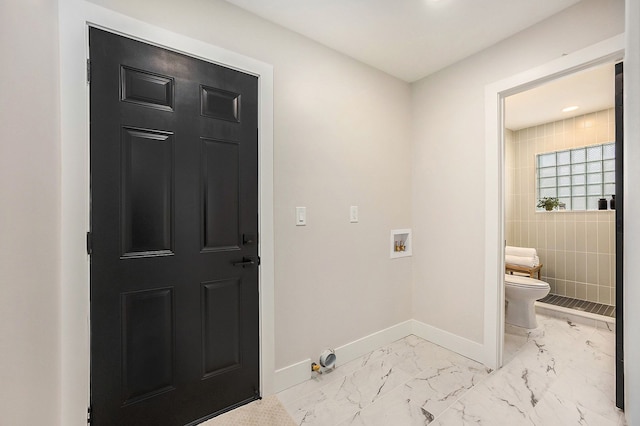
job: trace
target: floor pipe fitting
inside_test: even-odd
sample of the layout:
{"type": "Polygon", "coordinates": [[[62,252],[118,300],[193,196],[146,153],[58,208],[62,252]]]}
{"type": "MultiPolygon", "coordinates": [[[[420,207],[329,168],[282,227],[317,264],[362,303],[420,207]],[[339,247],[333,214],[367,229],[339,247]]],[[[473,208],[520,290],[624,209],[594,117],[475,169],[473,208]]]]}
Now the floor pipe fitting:
{"type": "Polygon", "coordinates": [[[334,368],[336,360],[335,350],[331,349],[325,349],[320,355],[319,362],[322,367],[329,369],[334,368]]]}

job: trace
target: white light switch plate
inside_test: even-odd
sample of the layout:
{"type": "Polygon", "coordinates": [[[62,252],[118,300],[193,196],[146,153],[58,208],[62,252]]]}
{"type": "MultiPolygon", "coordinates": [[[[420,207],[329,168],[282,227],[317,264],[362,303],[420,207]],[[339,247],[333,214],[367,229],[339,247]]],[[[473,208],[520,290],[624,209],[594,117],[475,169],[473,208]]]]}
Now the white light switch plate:
{"type": "Polygon", "coordinates": [[[350,222],[353,223],[358,223],[359,219],[359,217],[358,206],[351,206],[350,209],[350,222]]]}
{"type": "Polygon", "coordinates": [[[306,207],[296,207],[296,226],[305,226],[306,224],[306,207]]]}

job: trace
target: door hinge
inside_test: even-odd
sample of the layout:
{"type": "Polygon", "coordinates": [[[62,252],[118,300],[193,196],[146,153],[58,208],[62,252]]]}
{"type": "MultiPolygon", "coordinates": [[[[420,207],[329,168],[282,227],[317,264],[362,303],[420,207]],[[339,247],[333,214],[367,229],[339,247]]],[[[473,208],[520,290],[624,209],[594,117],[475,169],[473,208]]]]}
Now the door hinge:
{"type": "Polygon", "coordinates": [[[86,237],[87,254],[92,256],[93,249],[92,234],[91,232],[87,232],[86,237]]]}
{"type": "Polygon", "coordinates": [[[91,406],[88,406],[87,411],[87,424],[91,424],[92,422],[92,410],[91,406]]]}
{"type": "Polygon", "coordinates": [[[86,73],[87,83],[90,84],[91,82],[91,64],[90,59],[87,59],[86,64],[86,73]]]}

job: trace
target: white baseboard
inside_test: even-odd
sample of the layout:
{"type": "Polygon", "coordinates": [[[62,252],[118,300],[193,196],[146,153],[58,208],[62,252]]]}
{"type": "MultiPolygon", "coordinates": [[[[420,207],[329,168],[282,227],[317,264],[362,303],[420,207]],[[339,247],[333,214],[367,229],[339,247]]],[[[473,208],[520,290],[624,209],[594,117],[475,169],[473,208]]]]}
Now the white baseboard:
{"type": "MultiPolygon", "coordinates": [[[[375,350],[412,334],[479,362],[483,361],[483,345],[415,320],[408,320],[398,324],[371,334],[339,347],[335,348],[336,360],[337,367],[375,350]]],[[[274,380],[274,389],[276,393],[303,382],[311,378],[311,359],[307,359],[275,371],[274,380]]]]}
{"type": "MultiPolygon", "coordinates": [[[[379,348],[411,334],[411,320],[409,320],[374,333],[339,347],[335,348],[336,360],[336,366],[339,366],[379,348]]],[[[311,359],[305,360],[288,366],[275,371],[274,380],[274,390],[276,393],[303,382],[311,378],[311,359]]]]}
{"type": "Polygon", "coordinates": [[[412,334],[438,345],[478,362],[484,363],[484,345],[459,336],[421,322],[416,320],[412,320],[412,334]]]}
{"type": "Polygon", "coordinates": [[[396,325],[371,334],[342,346],[335,348],[336,358],[336,365],[338,366],[346,363],[364,355],[383,346],[387,345],[397,340],[404,338],[412,333],[411,319],[396,325]]]}
{"type": "Polygon", "coordinates": [[[274,374],[274,392],[276,393],[303,382],[311,378],[311,359],[307,359],[302,361],[280,369],[276,370],[274,374]]]}

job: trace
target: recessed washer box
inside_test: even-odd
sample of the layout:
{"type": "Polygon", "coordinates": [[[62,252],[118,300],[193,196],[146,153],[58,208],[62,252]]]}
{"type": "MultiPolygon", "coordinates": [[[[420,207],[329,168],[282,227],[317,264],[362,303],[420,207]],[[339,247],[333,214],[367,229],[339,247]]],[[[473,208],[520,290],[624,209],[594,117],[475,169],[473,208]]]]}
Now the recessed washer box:
{"type": "Polygon", "coordinates": [[[412,256],[412,233],[411,229],[397,229],[391,231],[390,240],[390,259],[412,256]],[[404,250],[398,251],[396,246],[404,247],[404,250]]]}

